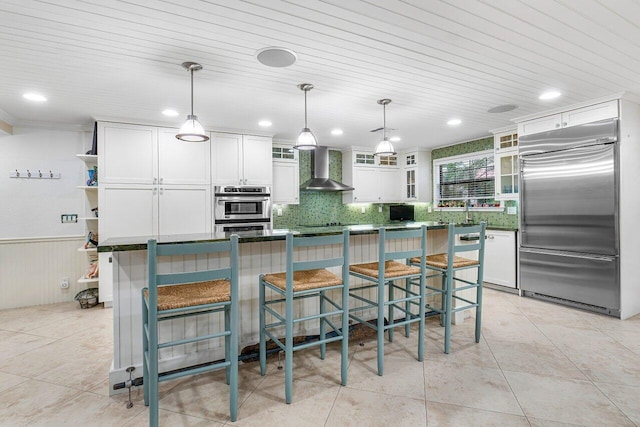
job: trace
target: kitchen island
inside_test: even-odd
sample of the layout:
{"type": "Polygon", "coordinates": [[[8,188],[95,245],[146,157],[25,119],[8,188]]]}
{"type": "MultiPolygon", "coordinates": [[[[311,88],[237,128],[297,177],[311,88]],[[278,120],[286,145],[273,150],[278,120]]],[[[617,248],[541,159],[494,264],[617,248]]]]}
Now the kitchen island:
{"type": "MultiPolygon", "coordinates": [[[[137,237],[105,239],[97,249],[108,264],[101,267],[101,280],[107,277],[111,278],[113,285],[114,356],[110,374],[110,393],[114,394],[113,385],[128,380],[130,375],[124,371],[131,366],[136,368],[134,377],[141,376],[142,353],[141,298],[141,289],[147,286],[147,237],[137,237]]],[[[240,348],[256,344],[259,338],[258,295],[258,276],[262,273],[285,271],[285,237],[287,232],[302,235],[322,235],[342,232],[343,226],[323,227],[302,227],[290,230],[252,231],[237,233],[239,237],[239,283],[240,287],[239,316],[239,338],[240,348]]],[[[346,226],[350,232],[350,263],[377,261],[378,239],[378,228],[383,225],[389,229],[399,229],[426,225],[428,230],[427,253],[446,252],[448,225],[434,222],[412,222],[408,223],[377,225],[373,224],[346,226]]],[[[223,358],[223,347],[218,343],[201,342],[160,350],[160,371],[170,370],[223,358]]],[[[162,323],[159,329],[161,339],[180,339],[190,335],[190,331],[208,329],[221,321],[215,314],[206,317],[174,320],[162,323]]],[[[161,261],[158,268],[160,272],[183,271],[205,264],[213,268],[221,261],[214,254],[204,258],[192,256],[173,256],[161,261]]],[[[168,243],[216,241],[229,239],[225,233],[161,236],[155,239],[160,243],[168,243]]],[[[297,335],[314,335],[316,326],[312,323],[294,330],[297,335]]],[[[296,308],[302,314],[314,311],[315,307],[305,301],[296,308]]],[[[339,248],[329,246],[324,249],[324,255],[331,255],[331,251],[340,256],[339,248]]],[[[364,318],[375,318],[375,311],[362,313],[364,318]]],[[[398,245],[408,246],[419,243],[401,241],[398,245]]],[[[358,285],[360,279],[351,278],[350,286],[358,285]]],[[[439,279],[431,279],[434,286],[438,285],[439,279]]],[[[314,254],[299,253],[302,258],[314,254]]],[[[357,301],[350,301],[351,306],[356,306],[357,301]]]]}

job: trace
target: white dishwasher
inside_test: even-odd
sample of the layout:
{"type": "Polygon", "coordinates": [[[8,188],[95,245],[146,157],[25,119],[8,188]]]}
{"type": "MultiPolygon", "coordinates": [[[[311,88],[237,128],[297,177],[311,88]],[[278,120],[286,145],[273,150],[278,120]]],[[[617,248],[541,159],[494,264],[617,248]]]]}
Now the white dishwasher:
{"type": "Polygon", "coordinates": [[[517,262],[516,257],[517,253],[516,232],[512,231],[494,230],[486,230],[485,248],[484,271],[484,282],[486,282],[512,288],[517,288],[517,274],[516,270],[517,262]]]}

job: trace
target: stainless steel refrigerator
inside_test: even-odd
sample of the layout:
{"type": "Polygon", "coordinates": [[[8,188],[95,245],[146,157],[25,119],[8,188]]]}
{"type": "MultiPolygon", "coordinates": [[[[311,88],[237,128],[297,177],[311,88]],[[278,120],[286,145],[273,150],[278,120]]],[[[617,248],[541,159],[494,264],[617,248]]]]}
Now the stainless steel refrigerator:
{"type": "Polygon", "coordinates": [[[613,119],[523,136],[519,138],[520,179],[520,285],[524,294],[619,317],[620,309],[618,199],[618,120],[613,119]]]}

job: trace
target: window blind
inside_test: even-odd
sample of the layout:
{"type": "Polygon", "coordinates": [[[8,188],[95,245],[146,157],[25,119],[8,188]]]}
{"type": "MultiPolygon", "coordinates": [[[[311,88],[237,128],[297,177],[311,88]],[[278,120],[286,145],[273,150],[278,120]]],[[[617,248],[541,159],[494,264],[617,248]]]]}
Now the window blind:
{"type": "Polygon", "coordinates": [[[471,155],[465,158],[456,157],[455,159],[441,159],[436,162],[438,180],[437,185],[438,201],[457,200],[465,200],[469,199],[478,202],[484,202],[494,198],[495,185],[494,176],[494,160],[493,153],[489,154],[471,155]]]}

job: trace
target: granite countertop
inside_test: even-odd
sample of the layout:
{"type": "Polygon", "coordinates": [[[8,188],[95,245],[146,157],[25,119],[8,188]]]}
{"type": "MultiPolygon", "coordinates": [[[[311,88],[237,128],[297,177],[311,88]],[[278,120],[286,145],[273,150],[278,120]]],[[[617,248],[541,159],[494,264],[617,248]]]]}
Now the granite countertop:
{"type": "MultiPolygon", "coordinates": [[[[350,233],[354,235],[363,234],[374,234],[378,232],[378,228],[383,227],[390,229],[416,228],[424,224],[428,230],[446,229],[448,224],[440,222],[427,221],[423,222],[404,222],[380,224],[365,224],[338,226],[301,226],[289,229],[277,229],[265,231],[247,231],[235,233],[239,236],[239,242],[244,243],[283,240],[288,232],[298,235],[308,235],[339,234],[345,228],[349,229],[350,233]]],[[[154,237],[146,236],[131,236],[133,237],[110,238],[99,243],[98,252],[109,252],[147,250],[147,241],[154,237]]],[[[156,238],[158,243],[188,243],[208,241],[219,241],[228,239],[230,234],[226,233],[202,233],[200,234],[168,235],[161,235],[156,238]]],[[[488,226],[488,229],[515,231],[513,228],[488,226]]]]}

